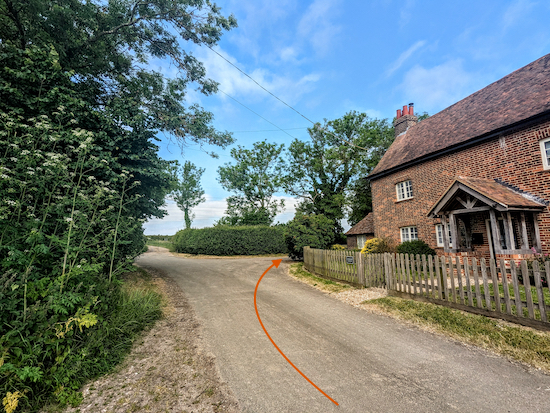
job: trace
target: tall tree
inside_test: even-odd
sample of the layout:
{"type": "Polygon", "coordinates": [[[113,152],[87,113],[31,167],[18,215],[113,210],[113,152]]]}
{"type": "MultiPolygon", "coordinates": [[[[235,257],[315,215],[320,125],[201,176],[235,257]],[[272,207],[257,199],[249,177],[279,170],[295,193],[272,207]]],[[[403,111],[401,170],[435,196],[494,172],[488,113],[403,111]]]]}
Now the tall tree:
{"type": "Polygon", "coordinates": [[[227,163],[218,169],[220,184],[227,190],[237,194],[227,199],[228,207],[226,213],[228,217],[220,221],[220,223],[236,225],[271,224],[276,214],[284,208],[284,202],[273,200],[273,195],[281,189],[285,180],[284,174],[285,166],[284,160],[281,156],[284,146],[261,141],[253,144],[253,149],[246,149],[240,146],[231,150],[231,156],[236,160],[234,164],[227,163]]]}
{"type": "MultiPolygon", "coordinates": [[[[120,124],[137,130],[160,130],[168,132],[182,140],[223,145],[231,144],[232,140],[230,133],[217,131],[211,126],[212,114],[195,105],[186,108],[184,101],[186,88],[193,82],[203,94],[208,95],[217,92],[217,83],[207,78],[204,67],[193,55],[180,46],[188,44],[211,46],[216,44],[223,32],[237,26],[233,16],[224,17],[217,6],[206,0],[111,0],[107,2],[100,0],[0,0],[0,36],[2,48],[13,47],[23,50],[32,45],[58,54],[58,67],[67,73],[71,73],[75,92],[96,108],[110,114],[120,124]],[[168,78],[150,69],[149,62],[153,59],[169,59],[179,70],[177,78],[168,78]]],[[[42,78],[43,88],[51,87],[51,79],[42,78]]]]}
{"type": "Polygon", "coordinates": [[[199,168],[189,161],[185,161],[184,166],[177,169],[176,184],[175,188],[172,193],[173,198],[180,209],[184,212],[184,216],[186,229],[190,229],[192,220],[194,218],[194,214],[190,210],[205,201],[204,195],[205,193],[200,182],[201,177],[205,170],[204,168],[199,168]]]}
{"type": "Polygon", "coordinates": [[[342,232],[340,220],[345,217],[346,193],[350,185],[366,168],[366,162],[373,151],[372,142],[372,131],[381,121],[370,119],[366,114],[352,111],[341,118],[329,121],[325,120],[324,126],[317,124],[308,130],[311,140],[307,142],[297,140],[293,141],[289,148],[290,159],[289,176],[287,190],[301,199],[298,209],[306,213],[322,214],[334,222],[334,231],[336,235],[342,232]]]}
{"type": "MultiPolygon", "coordinates": [[[[373,120],[367,133],[370,150],[365,162],[365,167],[360,177],[352,183],[348,195],[348,206],[349,210],[348,223],[353,226],[365,217],[370,212],[372,212],[372,195],[370,182],[367,176],[376,166],[395,139],[394,134],[393,121],[390,125],[388,119],[382,120],[373,120]]],[[[417,117],[419,122],[429,117],[428,113],[425,112],[417,117]]]]}

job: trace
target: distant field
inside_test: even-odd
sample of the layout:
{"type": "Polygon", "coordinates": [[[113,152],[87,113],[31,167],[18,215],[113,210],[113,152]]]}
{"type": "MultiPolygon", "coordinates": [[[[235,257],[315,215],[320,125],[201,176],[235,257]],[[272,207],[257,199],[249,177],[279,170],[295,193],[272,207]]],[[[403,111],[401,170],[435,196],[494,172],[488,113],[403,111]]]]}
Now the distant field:
{"type": "Polygon", "coordinates": [[[167,248],[171,251],[174,251],[174,247],[171,241],[157,240],[149,239],[148,237],[147,244],[149,246],[154,246],[167,248]]]}

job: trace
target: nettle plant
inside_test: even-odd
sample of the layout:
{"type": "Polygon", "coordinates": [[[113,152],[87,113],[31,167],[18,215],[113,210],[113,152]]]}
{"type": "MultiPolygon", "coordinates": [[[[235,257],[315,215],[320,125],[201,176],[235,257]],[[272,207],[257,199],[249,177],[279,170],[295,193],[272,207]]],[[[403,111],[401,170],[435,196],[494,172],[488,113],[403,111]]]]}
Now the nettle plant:
{"type": "Polygon", "coordinates": [[[140,183],[127,170],[115,171],[110,167],[114,162],[110,154],[94,143],[97,138],[96,133],[78,128],[71,128],[72,120],[65,112],[66,108],[59,106],[54,118],[43,115],[25,120],[16,114],[0,112],[0,291],[0,375],[5,393],[22,396],[27,392],[40,392],[40,388],[53,387],[62,399],[71,381],[71,367],[64,362],[68,356],[75,357],[74,342],[82,339],[83,329],[95,325],[109,304],[109,294],[117,290],[113,285],[117,274],[124,268],[125,258],[129,260],[132,256],[120,257],[128,235],[141,229],[141,221],[126,213],[125,209],[142,195],[132,192],[140,183]]]}

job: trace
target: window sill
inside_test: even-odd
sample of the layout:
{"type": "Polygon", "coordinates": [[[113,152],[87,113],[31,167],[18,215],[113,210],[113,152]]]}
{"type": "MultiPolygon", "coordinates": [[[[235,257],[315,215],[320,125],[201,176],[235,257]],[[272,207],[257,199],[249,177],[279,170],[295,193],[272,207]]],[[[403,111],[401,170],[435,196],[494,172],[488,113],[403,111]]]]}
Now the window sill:
{"type": "Polygon", "coordinates": [[[550,173],[550,168],[546,169],[542,168],[544,169],[540,169],[533,171],[536,173],[550,173]]]}
{"type": "Polygon", "coordinates": [[[400,200],[395,200],[394,203],[399,203],[407,201],[414,200],[414,195],[413,197],[400,200]]]}

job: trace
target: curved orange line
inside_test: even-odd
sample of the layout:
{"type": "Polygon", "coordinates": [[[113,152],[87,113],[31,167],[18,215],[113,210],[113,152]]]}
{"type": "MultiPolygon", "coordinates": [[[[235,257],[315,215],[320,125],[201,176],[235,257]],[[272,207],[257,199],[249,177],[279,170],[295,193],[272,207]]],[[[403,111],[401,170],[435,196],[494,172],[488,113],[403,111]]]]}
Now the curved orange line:
{"type": "Polygon", "coordinates": [[[260,317],[257,307],[257,300],[256,298],[259,285],[262,279],[267,273],[275,264],[272,264],[262,275],[259,279],[255,289],[254,296],[254,304],[257,317],[263,330],[271,342],[274,346],[290,365],[301,375],[312,385],[320,392],[331,401],[338,406],[340,405],[316,385],[303,373],[296,367],[280,349],[276,344],[268,333],[260,317]]]}

